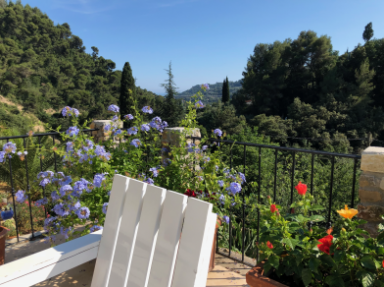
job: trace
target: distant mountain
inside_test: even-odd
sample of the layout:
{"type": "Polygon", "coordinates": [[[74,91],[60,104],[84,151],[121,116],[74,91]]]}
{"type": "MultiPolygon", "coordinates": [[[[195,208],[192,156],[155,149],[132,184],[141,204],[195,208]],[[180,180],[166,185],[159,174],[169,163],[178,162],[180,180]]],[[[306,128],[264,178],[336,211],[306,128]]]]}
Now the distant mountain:
{"type": "MultiPolygon", "coordinates": [[[[219,100],[221,100],[222,96],[222,85],[224,84],[219,82],[214,84],[209,84],[210,89],[208,91],[204,92],[202,90],[200,85],[196,85],[194,86],[190,89],[176,95],[175,98],[180,99],[187,100],[191,99],[189,98],[198,92],[198,90],[202,92],[204,96],[203,100],[204,104],[211,104],[218,101],[219,100]]],[[[229,81],[230,93],[231,98],[232,96],[235,92],[241,88],[241,80],[233,82],[234,81],[229,81]]]]}

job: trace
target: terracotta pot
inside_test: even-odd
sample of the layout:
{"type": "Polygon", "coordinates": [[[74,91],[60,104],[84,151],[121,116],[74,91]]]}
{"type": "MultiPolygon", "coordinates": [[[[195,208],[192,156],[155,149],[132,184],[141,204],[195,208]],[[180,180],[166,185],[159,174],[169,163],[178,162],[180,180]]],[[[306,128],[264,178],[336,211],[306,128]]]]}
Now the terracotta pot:
{"type": "Polygon", "coordinates": [[[9,230],[7,228],[0,226],[0,265],[2,265],[4,264],[5,254],[5,244],[6,236],[9,230]]]}
{"type": "Polygon", "coordinates": [[[250,270],[246,275],[246,281],[249,286],[254,287],[287,287],[287,285],[282,284],[265,276],[264,275],[264,268],[265,261],[262,261],[250,270]]]}
{"type": "Polygon", "coordinates": [[[215,261],[216,247],[216,241],[219,225],[220,227],[222,222],[220,218],[218,218],[217,221],[213,243],[212,247],[211,256],[209,267],[209,272],[210,272],[214,269],[215,265],[215,261]]]}

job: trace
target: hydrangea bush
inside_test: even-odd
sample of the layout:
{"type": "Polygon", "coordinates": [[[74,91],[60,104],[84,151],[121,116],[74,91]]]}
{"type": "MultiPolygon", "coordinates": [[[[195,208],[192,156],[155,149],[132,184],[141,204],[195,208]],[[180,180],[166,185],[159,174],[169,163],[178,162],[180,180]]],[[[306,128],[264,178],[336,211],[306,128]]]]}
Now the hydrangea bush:
{"type": "MultiPolygon", "coordinates": [[[[214,211],[221,215],[224,223],[229,223],[230,219],[227,211],[230,207],[241,203],[240,194],[246,181],[245,175],[225,165],[222,160],[222,154],[217,143],[207,144],[194,143],[190,138],[193,129],[197,127],[196,110],[204,107],[201,91],[188,103],[188,112],[181,124],[185,129],[180,136],[180,144],[176,146],[169,146],[161,142],[162,132],[169,125],[158,116],[151,117],[153,110],[149,105],[138,109],[136,102],[132,114],[120,115],[120,107],[111,104],[107,109],[111,114],[111,124],[105,127],[104,131],[109,139],[102,143],[95,143],[89,135],[79,131],[87,126],[87,122],[81,127],[78,122],[79,111],[68,106],[62,109],[62,115],[72,122],[68,130],[60,133],[62,143],[54,145],[53,151],[62,158],[63,165],[57,173],[49,170],[37,174],[38,195],[39,199],[35,202],[36,206],[44,206],[47,212],[44,228],[47,233],[47,242],[55,245],[56,235],[62,235],[68,240],[78,233],[82,235],[102,229],[108,207],[108,203],[114,174],[118,173],[169,189],[176,191],[214,203],[214,211]],[[75,225],[85,225],[84,229],[80,232],[75,231],[75,225]],[[121,121],[126,121],[128,129],[121,128],[121,121]]],[[[0,160],[4,161],[16,153],[16,147],[11,142],[6,144],[0,154],[0,160]]],[[[15,194],[18,205],[24,203],[28,198],[25,191],[20,190],[15,194]]],[[[217,128],[213,133],[220,138],[224,133],[217,128]]],[[[209,89],[208,85],[202,85],[202,89],[209,89]]],[[[23,150],[19,156],[25,155],[23,150]]],[[[200,143],[206,143],[205,138],[200,143]]]]}

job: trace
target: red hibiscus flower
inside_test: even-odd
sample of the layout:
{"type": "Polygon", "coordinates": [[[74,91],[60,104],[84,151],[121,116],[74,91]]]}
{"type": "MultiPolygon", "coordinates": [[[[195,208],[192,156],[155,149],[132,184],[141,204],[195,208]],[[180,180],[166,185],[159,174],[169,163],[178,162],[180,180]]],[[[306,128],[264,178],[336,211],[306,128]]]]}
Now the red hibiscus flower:
{"type": "Polygon", "coordinates": [[[306,194],[307,190],[307,186],[306,184],[302,184],[300,180],[299,183],[299,184],[294,188],[298,191],[299,195],[304,196],[306,194]]]}
{"type": "Polygon", "coordinates": [[[317,245],[318,249],[328,254],[329,256],[330,252],[330,248],[332,244],[333,237],[332,235],[328,235],[324,237],[318,240],[318,241],[322,243],[317,245]]]}
{"type": "Polygon", "coordinates": [[[271,204],[270,209],[271,212],[273,213],[277,211],[278,211],[278,210],[275,204],[271,204]]]}
{"type": "Polygon", "coordinates": [[[184,194],[188,196],[195,197],[197,196],[194,190],[187,189],[187,190],[184,194]]]}
{"type": "Polygon", "coordinates": [[[383,259],[382,263],[383,269],[384,267],[384,261],[383,259]]]}
{"type": "Polygon", "coordinates": [[[269,241],[268,240],[266,244],[268,248],[273,249],[273,246],[271,242],[269,241]]]}

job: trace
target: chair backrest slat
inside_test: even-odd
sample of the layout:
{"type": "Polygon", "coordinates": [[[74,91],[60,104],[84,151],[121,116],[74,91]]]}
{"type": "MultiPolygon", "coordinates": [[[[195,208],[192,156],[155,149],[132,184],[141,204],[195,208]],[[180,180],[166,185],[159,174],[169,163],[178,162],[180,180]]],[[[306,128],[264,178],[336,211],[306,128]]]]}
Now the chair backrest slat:
{"type": "Polygon", "coordinates": [[[119,175],[115,175],[102,236],[100,244],[91,287],[204,287],[207,277],[216,220],[216,214],[212,214],[212,204],[161,188],[119,175]]]}
{"type": "Polygon", "coordinates": [[[121,175],[116,174],[114,177],[108,209],[104,225],[103,234],[101,239],[91,287],[106,287],[108,283],[110,271],[114,254],[120,225],[120,221],[125,197],[129,182],[129,178],[121,175]]]}
{"type": "Polygon", "coordinates": [[[126,286],[133,253],[138,228],[142,209],[144,195],[146,191],[147,184],[130,178],[128,189],[125,198],[124,208],[122,213],[121,226],[116,246],[116,250],[112,265],[111,273],[108,286],[126,286]]]}
{"type": "Polygon", "coordinates": [[[149,275],[159,228],[161,213],[166,193],[165,189],[151,185],[148,185],[144,198],[137,235],[136,241],[133,252],[131,267],[129,271],[127,286],[130,287],[143,287],[147,286],[149,275]]]}
{"type": "Polygon", "coordinates": [[[172,282],[173,272],[176,260],[177,250],[179,243],[185,208],[187,203],[187,196],[171,191],[167,191],[165,201],[164,201],[157,241],[148,284],[148,287],[170,287],[172,282]]]}
{"type": "MultiPolygon", "coordinates": [[[[216,213],[212,215],[212,204],[189,197],[188,199],[180,242],[177,256],[172,285],[174,287],[199,287],[205,285],[198,285],[202,279],[198,276],[205,276],[206,281],[207,272],[199,272],[206,266],[208,272],[208,265],[204,264],[208,257],[210,257],[210,252],[204,254],[204,243],[206,243],[208,239],[207,232],[211,232],[215,229],[216,213]],[[213,219],[215,222],[212,223],[213,219]]],[[[211,249],[213,240],[209,245],[211,249]]]]}

